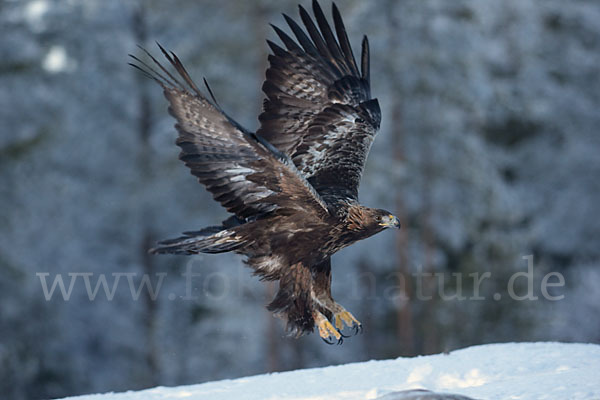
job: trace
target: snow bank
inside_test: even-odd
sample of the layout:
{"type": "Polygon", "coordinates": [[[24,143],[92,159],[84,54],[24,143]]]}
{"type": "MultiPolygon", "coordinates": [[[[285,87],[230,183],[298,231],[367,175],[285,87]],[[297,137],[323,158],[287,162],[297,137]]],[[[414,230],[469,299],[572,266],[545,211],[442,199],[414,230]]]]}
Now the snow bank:
{"type": "Polygon", "coordinates": [[[77,400],[97,400],[212,399],[245,399],[326,400],[356,399],[399,398],[390,393],[412,389],[428,389],[436,392],[453,393],[480,399],[572,399],[600,399],[600,345],[551,343],[508,343],[476,346],[444,354],[380,361],[375,361],[271,374],[171,388],[161,387],[135,392],[79,396],[77,400]]]}

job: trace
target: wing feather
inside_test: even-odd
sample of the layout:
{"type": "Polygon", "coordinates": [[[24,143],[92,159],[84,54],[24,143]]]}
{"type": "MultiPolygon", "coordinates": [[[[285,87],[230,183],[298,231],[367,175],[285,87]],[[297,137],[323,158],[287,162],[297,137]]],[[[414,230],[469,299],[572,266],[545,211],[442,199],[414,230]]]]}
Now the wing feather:
{"type": "Polygon", "coordinates": [[[350,74],[351,72],[345,59],[341,52],[340,47],[335,37],[319,4],[315,1],[313,4],[313,11],[318,25],[332,58],[342,73],[346,74],[350,74]]]}
{"type": "Polygon", "coordinates": [[[362,43],[361,60],[361,64],[362,78],[370,84],[370,53],[369,44],[367,36],[364,35],[362,43]]]}
{"type": "Polygon", "coordinates": [[[341,48],[344,53],[344,58],[349,61],[353,76],[358,76],[359,72],[349,40],[347,34],[341,15],[335,3],[333,3],[332,8],[332,12],[337,36],[340,43],[341,48]]]}

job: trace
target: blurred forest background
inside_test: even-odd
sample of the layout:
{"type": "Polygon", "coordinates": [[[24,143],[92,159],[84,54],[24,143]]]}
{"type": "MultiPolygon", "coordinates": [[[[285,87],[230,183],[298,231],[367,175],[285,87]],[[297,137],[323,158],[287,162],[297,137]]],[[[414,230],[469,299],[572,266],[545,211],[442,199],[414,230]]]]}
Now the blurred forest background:
{"type": "MultiPolygon", "coordinates": [[[[141,56],[137,43],[159,54],[155,41],[176,52],[197,81],[206,76],[222,106],[247,128],[256,129],[267,53],[266,39],[277,40],[267,23],[284,24],[281,11],[297,17],[297,0],[225,1],[209,0],[2,0],[0,4],[0,387],[3,398],[24,399],[194,383],[266,372],[438,352],[480,343],[546,340],[600,342],[600,134],[600,2],[593,0],[424,0],[338,1],[356,54],[363,33],[371,39],[372,91],[382,106],[383,122],[363,176],[361,198],[363,204],[390,209],[402,218],[401,232],[385,232],[342,251],[333,258],[334,297],[362,321],[366,331],[338,346],[326,346],[315,334],[295,340],[285,337],[281,323],[264,309],[276,289],[257,281],[237,256],[151,257],[145,253],[154,241],[221,221],[226,215],[178,160],[173,123],[159,88],[127,65],[129,52],[141,56]],[[102,292],[91,302],[80,279],[67,302],[57,293],[47,302],[37,273],[48,273],[48,284],[60,273],[69,286],[69,273],[92,273],[92,287],[103,273],[112,287],[112,273],[131,273],[137,286],[146,273],[156,287],[159,274],[167,273],[155,302],[145,289],[135,302],[124,278],[110,301],[102,292]],[[480,300],[443,299],[419,300],[414,272],[439,272],[445,280],[425,279],[425,293],[473,293],[472,279],[463,279],[459,288],[453,276],[489,271],[492,276],[481,285],[480,300]],[[527,270],[526,255],[534,255],[536,301],[516,301],[506,295],[507,281],[514,273],[527,270]],[[549,301],[539,294],[541,277],[553,271],[564,275],[563,301],[549,301]],[[201,274],[192,280],[193,301],[186,298],[185,269],[201,274]]],[[[331,2],[321,1],[328,16],[331,2]]]]}

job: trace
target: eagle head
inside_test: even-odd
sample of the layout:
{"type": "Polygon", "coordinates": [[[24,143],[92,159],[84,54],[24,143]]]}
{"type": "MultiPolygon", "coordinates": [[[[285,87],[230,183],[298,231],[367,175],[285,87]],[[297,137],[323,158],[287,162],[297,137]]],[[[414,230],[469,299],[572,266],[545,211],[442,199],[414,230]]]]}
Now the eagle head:
{"type": "Polygon", "coordinates": [[[373,217],[374,221],[379,227],[388,228],[396,228],[400,229],[401,225],[399,219],[387,210],[379,209],[373,209],[373,217]]]}
{"type": "Polygon", "coordinates": [[[400,228],[401,224],[398,218],[386,210],[366,207],[362,206],[354,206],[349,209],[347,225],[350,230],[356,231],[369,232],[369,236],[386,228],[400,228]]]}

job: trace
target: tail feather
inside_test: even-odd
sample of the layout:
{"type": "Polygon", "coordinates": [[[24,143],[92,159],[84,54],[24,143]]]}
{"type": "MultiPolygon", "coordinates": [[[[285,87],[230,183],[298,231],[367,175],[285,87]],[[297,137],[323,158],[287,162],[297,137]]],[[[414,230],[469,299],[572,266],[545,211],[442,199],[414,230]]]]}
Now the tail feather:
{"type": "Polygon", "coordinates": [[[182,236],[177,238],[165,240],[158,243],[157,246],[148,251],[152,254],[179,254],[186,255],[202,253],[221,253],[236,250],[245,243],[236,235],[234,231],[228,229],[223,226],[211,226],[198,231],[184,232],[182,236]]]}

